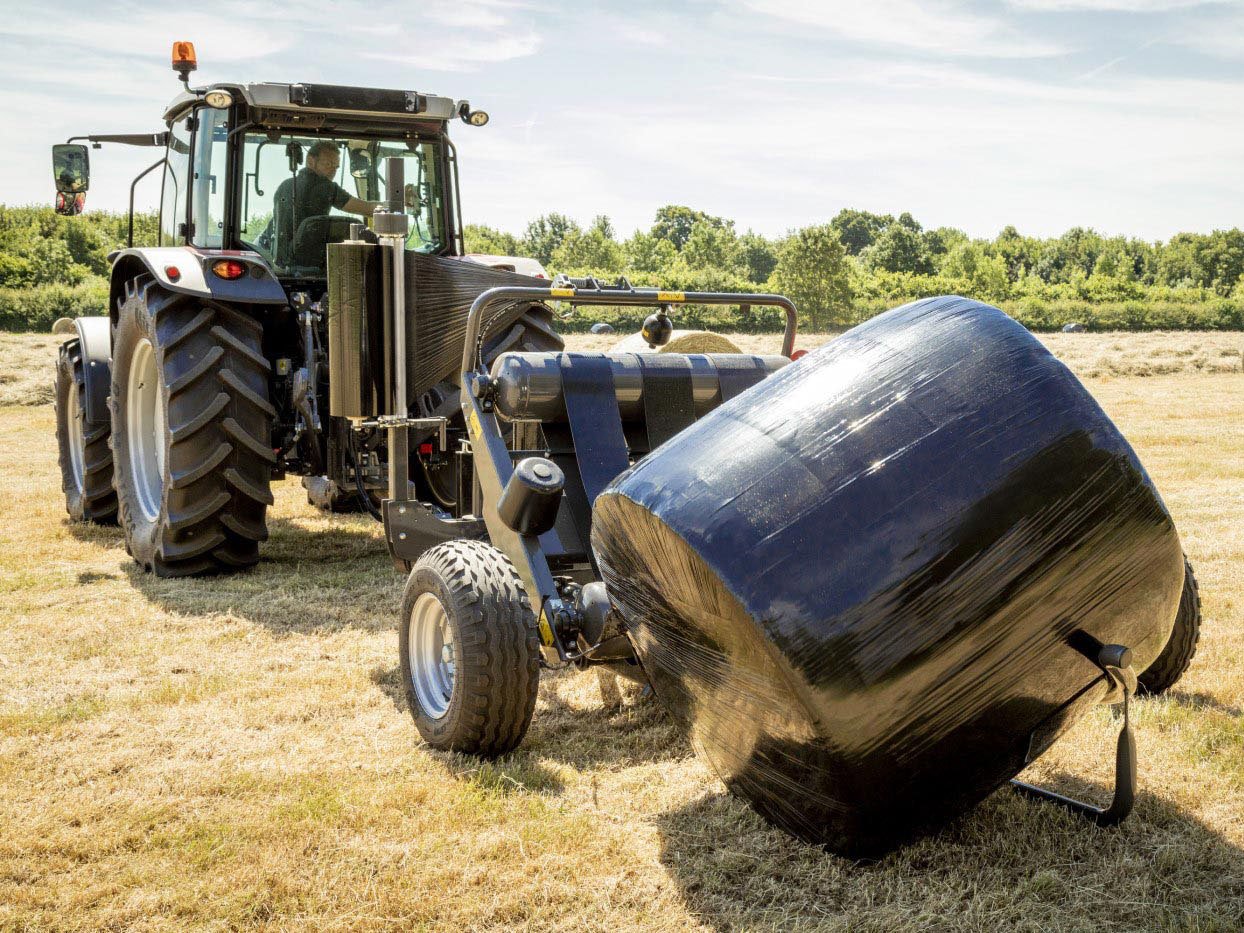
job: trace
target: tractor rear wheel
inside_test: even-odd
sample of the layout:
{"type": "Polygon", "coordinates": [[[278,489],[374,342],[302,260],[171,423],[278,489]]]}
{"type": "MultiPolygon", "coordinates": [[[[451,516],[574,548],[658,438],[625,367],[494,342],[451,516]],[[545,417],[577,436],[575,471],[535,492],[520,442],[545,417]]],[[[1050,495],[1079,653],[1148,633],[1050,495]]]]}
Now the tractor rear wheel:
{"type": "Polygon", "coordinates": [[[405,588],[399,635],[401,671],[410,710],[422,738],[435,748],[487,757],[501,756],[518,746],[530,725],[537,698],[540,652],[535,619],[520,578],[509,559],[492,545],[476,540],[455,540],[430,548],[417,561],[405,588]]]}
{"type": "Polygon", "coordinates": [[[1187,670],[1196,652],[1199,639],[1201,623],[1201,606],[1198,585],[1191,565],[1185,556],[1184,586],[1173,629],[1166,645],[1156,660],[1138,676],[1138,693],[1142,695],[1157,695],[1165,692],[1177,682],[1187,670]]]}
{"type": "Polygon", "coordinates": [[[115,328],[111,394],[112,440],[120,514],[129,552],[140,565],[160,576],[184,576],[241,569],[257,563],[259,542],[266,539],[266,509],[273,501],[269,486],[276,458],[270,443],[275,410],[267,398],[270,365],[262,353],[262,326],[243,312],[217,302],[165,291],[148,275],[129,281],[115,328]]]}
{"type": "Polygon", "coordinates": [[[94,424],[87,422],[83,356],[79,339],[73,339],[62,345],[58,356],[55,387],[56,429],[62,486],[66,499],[66,509],[72,521],[102,524],[116,524],[118,507],[116,493],[113,487],[113,459],[109,444],[110,423],[94,424]]]}

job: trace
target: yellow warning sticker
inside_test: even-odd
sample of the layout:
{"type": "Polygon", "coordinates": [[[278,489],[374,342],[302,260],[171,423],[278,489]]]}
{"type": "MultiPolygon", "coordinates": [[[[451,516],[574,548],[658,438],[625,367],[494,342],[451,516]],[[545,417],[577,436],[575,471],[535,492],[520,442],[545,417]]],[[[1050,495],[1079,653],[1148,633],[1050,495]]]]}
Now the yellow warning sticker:
{"type": "Polygon", "coordinates": [[[476,410],[472,408],[468,420],[468,425],[471,436],[473,440],[481,437],[482,433],[482,429],[478,414],[476,410]]]}
{"type": "Polygon", "coordinates": [[[668,302],[681,302],[685,301],[685,292],[681,291],[659,291],[657,296],[659,301],[668,302]]]}
{"type": "Polygon", "coordinates": [[[546,614],[542,607],[538,621],[539,631],[542,643],[546,646],[551,647],[554,645],[553,633],[546,614]]]}
{"type": "Polygon", "coordinates": [[[573,298],[575,294],[575,290],[572,288],[551,288],[550,293],[553,298],[573,298]]]}

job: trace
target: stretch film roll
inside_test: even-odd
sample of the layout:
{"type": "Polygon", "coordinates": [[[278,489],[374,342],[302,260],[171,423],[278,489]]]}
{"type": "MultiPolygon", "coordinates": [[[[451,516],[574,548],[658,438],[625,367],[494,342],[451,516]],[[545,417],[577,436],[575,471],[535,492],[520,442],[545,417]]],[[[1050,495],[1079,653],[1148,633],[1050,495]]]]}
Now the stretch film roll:
{"type": "Polygon", "coordinates": [[[996,309],[961,297],[916,302],[875,318],[720,406],[617,478],[596,501],[591,542],[610,593],[657,693],[727,785],[772,821],[801,837],[852,855],[879,853],[962,812],[1020,771],[1107,690],[1092,659],[1101,643],[1131,646],[1138,671],[1155,659],[1171,630],[1183,579],[1181,548],[1170,515],[1130,446],[1077,379],[1022,327],[996,309]]]}

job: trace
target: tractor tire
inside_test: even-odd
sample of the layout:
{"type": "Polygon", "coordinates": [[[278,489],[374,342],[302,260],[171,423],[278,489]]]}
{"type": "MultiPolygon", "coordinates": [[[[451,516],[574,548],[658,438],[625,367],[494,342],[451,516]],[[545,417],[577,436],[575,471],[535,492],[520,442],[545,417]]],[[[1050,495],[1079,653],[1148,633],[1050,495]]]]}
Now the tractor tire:
{"type": "Polygon", "coordinates": [[[409,707],[422,738],[434,748],[492,758],[517,748],[531,723],[538,690],[540,650],[535,617],[518,574],[509,559],[489,543],[457,539],[425,551],[413,568],[405,589],[399,635],[400,664],[409,707]]]}
{"type": "Polygon", "coordinates": [[[270,443],[275,410],[268,399],[269,362],[262,354],[262,325],[242,312],[218,302],[167,292],[146,274],[128,282],[115,328],[111,394],[112,442],[120,515],[128,550],[139,565],[159,576],[184,576],[241,570],[257,563],[259,543],[267,538],[266,509],[273,501],[269,483],[277,460],[270,443]]]}
{"type": "Polygon", "coordinates": [[[1184,585],[1176,618],[1169,640],[1156,660],[1138,676],[1138,695],[1160,695],[1172,687],[1187,670],[1195,654],[1199,640],[1201,623],[1201,606],[1198,585],[1191,565],[1185,556],[1184,585]]]}
{"type": "Polygon", "coordinates": [[[117,523],[118,508],[116,491],[113,487],[113,458],[109,443],[111,428],[109,423],[91,424],[86,421],[85,386],[82,352],[79,339],[73,339],[62,345],[58,354],[55,387],[56,433],[58,445],[58,458],[68,513],[71,521],[113,525],[117,523]]]}

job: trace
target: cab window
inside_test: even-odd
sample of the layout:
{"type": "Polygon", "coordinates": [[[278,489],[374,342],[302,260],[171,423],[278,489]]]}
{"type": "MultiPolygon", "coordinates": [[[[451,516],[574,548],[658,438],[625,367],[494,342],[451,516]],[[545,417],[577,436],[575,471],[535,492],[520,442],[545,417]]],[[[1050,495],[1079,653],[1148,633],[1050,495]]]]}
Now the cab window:
{"type": "Polygon", "coordinates": [[[193,214],[192,243],[207,248],[221,248],[224,244],[224,232],[227,154],[227,111],[210,108],[203,108],[198,111],[198,124],[195,134],[193,169],[193,191],[192,204],[193,214]]]}
{"type": "Polygon", "coordinates": [[[178,245],[184,242],[187,205],[187,190],[190,162],[190,134],[187,115],[171,124],[162,187],[160,225],[160,246],[178,245]]]}
{"type": "Polygon", "coordinates": [[[412,219],[407,248],[423,252],[442,253],[447,243],[444,219],[447,206],[441,143],[434,140],[389,140],[332,136],[306,136],[272,133],[248,133],[243,140],[243,176],[240,223],[242,246],[262,253],[282,275],[324,275],[327,244],[348,239],[350,224],[368,222],[367,209],[386,199],[383,159],[394,156],[404,159],[406,181],[404,201],[412,219]]]}

